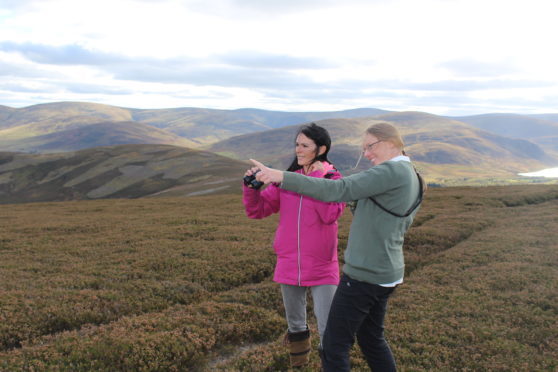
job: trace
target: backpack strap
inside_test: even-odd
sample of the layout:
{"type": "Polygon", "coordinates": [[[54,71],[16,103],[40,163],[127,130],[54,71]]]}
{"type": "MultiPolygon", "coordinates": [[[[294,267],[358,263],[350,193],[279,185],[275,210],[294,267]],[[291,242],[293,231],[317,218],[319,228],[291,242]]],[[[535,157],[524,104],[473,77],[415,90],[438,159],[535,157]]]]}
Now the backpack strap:
{"type": "Polygon", "coordinates": [[[415,168],[415,172],[418,178],[419,182],[419,193],[417,199],[413,205],[409,209],[405,214],[399,214],[389,210],[383,206],[376,200],[372,197],[368,198],[373,202],[380,208],[384,211],[396,217],[402,218],[407,217],[422,203],[424,190],[425,190],[425,186],[423,178],[420,175],[415,168]]]}

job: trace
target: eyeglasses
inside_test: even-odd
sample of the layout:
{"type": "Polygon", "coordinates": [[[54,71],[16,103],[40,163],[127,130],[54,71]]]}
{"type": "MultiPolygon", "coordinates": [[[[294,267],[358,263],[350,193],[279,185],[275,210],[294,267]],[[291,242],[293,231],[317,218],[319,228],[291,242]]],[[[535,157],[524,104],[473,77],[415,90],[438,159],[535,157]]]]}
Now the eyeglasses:
{"type": "Polygon", "coordinates": [[[383,141],[381,140],[375,142],[374,143],[368,144],[364,146],[363,152],[367,151],[371,151],[374,145],[378,144],[379,143],[383,141]]]}
{"type": "Polygon", "coordinates": [[[367,151],[368,151],[372,150],[373,146],[379,143],[380,142],[382,142],[382,140],[380,140],[373,143],[365,145],[363,151],[361,152],[356,164],[355,165],[352,169],[356,169],[362,158],[363,154],[367,151]]]}

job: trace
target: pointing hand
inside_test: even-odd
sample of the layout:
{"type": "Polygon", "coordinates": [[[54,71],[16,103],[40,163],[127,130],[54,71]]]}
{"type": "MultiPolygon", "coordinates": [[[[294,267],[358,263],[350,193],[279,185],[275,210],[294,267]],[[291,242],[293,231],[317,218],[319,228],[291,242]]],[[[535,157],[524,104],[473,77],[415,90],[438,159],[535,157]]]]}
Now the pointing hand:
{"type": "Polygon", "coordinates": [[[257,173],[256,178],[257,180],[266,183],[264,184],[275,183],[281,183],[283,180],[283,171],[278,170],[267,167],[261,163],[253,159],[249,159],[256,167],[260,169],[260,172],[257,173]]]}

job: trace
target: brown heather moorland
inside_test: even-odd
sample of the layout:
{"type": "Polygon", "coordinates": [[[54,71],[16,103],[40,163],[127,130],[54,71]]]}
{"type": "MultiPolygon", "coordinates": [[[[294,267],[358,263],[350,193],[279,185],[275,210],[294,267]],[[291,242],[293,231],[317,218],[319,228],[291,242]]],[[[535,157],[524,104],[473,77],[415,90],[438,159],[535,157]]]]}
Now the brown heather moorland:
{"type": "MultiPolygon", "coordinates": [[[[271,279],[275,259],[271,247],[277,217],[256,221],[245,218],[239,194],[185,198],[121,199],[3,205],[0,215],[0,371],[288,371],[288,358],[280,340],[286,328],[279,288],[271,279]]],[[[430,188],[405,244],[407,271],[405,283],[399,287],[389,304],[386,333],[401,371],[555,371],[558,367],[558,242],[558,187],[554,185],[430,188]]],[[[340,249],[345,248],[351,216],[347,210],[340,222],[340,249]]],[[[368,370],[356,347],[353,353],[354,371],[368,370]]],[[[320,370],[317,353],[313,351],[308,371],[320,370]]]]}

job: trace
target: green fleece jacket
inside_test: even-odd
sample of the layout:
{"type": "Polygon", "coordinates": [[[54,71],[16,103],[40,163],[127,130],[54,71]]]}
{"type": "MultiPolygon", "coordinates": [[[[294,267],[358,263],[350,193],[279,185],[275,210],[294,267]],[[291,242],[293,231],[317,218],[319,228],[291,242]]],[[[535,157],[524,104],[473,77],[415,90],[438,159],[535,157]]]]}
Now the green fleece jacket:
{"type": "Polygon", "coordinates": [[[411,163],[407,161],[386,161],[363,172],[336,180],[313,178],[291,172],[285,172],[281,188],[309,196],[327,202],[340,201],[344,202],[357,201],[350,230],[343,271],[353,279],[375,284],[392,283],[404,277],[404,260],[402,248],[405,234],[412,222],[418,208],[408,217],[396,217],[384,211],[368,198],[373,197],[383,206],[389,210],[399,214],[405,214],[418,198],[420,183],[411,163]]]}

